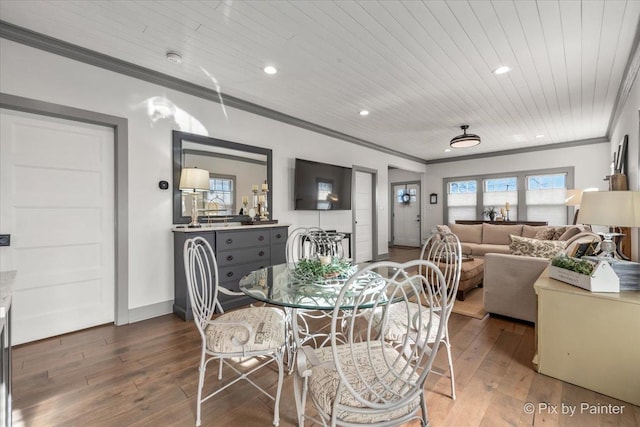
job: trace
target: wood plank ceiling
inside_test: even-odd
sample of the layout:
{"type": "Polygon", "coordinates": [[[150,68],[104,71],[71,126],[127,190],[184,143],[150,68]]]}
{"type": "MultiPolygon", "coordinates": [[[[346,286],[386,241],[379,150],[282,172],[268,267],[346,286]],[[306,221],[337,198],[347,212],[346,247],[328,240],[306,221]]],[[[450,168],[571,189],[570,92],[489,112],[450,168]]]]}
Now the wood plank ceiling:
{"type": "Polygon", "coordinates": [[[0,20],[164,73],[397,151],[428,160],[605,137],[623,77],[637,37],[640,1],[593,0],[583,1],[548,0],[490,1],[160,1],[53,1],[3,0],[0,4],[0,20]],[[481,146],[444,152],[462,124],[470,124],[469,132],[482,136],[481,146]],[[166,61],[167,51],[180,52],[184,61],[178,65],[166,61]],[[491,72],[501,65],[511,66],[512,72],[497,76],[491,72]],[[276,76],[265,75],[263,67],[270,64],[279,68],[276,76]],[[371,111],[366,118],[357,114],[362,108],[371,111]]]}

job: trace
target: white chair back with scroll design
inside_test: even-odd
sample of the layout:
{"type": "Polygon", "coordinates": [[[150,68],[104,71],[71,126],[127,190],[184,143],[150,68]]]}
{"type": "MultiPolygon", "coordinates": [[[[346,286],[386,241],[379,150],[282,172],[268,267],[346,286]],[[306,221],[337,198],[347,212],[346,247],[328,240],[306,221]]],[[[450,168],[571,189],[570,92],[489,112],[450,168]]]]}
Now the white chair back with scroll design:
{"type": "MultiPolygon", "coordinates": [[[[444,332],[439,341],[433,334],[422,336],[427,338],[427,344],[435,343],[444,345],[446,349],[451,387],[451,398],[455,400],[455,378],[448,327],[448,321],[452,311],[459,284],[462,258],[460,242],[456,235],[451,233],[435,233],[424,244],[421,251],[420,259],[429,261],[438,266],[440,271],[443,275],[446,285],[442,290],[446,292],[446,305],[436,305],[429,307],[434,315],[434,320],[443,324],[444,332]]],[[[386,333],[386,339],[395,342],[400,342],[406,330],[407,325],[402,324],[401,320],[407,316],[405,309],[409,310],[410,317],[417,313],[419,308],[415,302],[404,306],[399,305],[391,307],[391,317],[396,316],[399,320],[392,324],[398,326],[389,328],[386,333]]],[[[431,275],[430,280],[435,280],[435,271],[431,270],[426,272],[418,271],[422,274],[431,275]]],[[[374,316],[379,317],[380,313],[375,312],[374,316]]],[[[438,371],[434,371],[435,374],[444,375],[438,371]]]]}
{"type": "Polygon", "coordinates": [[[334,232],[329,232],[317,227],[300,227],[291,231],[287,239],[286,248],[286,259],[287,263],[296,263],[303,259],[311,259],[320,255],[329,255],[333,257],[344,258],[344,250],[342,244],[342,240],[345,234],[334,232]]]}
{"type": "Polygon", "coordinates": [[[436,313],[428,308],[447,305],[444,277],[435,264],[422,260],[415,260],[404,264],[381,262],[370,264],[351,277],[340,292],[331,322],[331,346],[314,349],[306,346],[298,350],[294,386],[299,425],[303,426],[306,419],[327,426],[353,426],[358,425],[397,426],[418,418],[424,426],[428,425],[428,415],[424,392],[424,384],[430,372],[438,347],[431,348],[426,344],[428,335],[439,341],[444,333],[444,325],[436,320],[436,313]],[[397,344],[385,339],[388,329],[396,329],[405,324],[405,329],[397,344]],[[313,402],[317,412],[318,420],[306,415],[306,400],[313,402]],[[415,312],[410,314],[407,305],[418,301],[415,312]],[[405,310],[397,310],[392,316],[391,307],[404,306],[405,310]],[[372,311],[380,313],[379,317],[365,314],[372,311]],[[398,319],[401,312],[405,313],[404,319],[398,319]],[[421,274],[415,274],[415,268],[420,268],[421,274]]]}
{"type": "Polygon", "coordinates": [[[284,367],[283,362],[285,347],[285,321],[284,312],[276,308],[258,307],[239,309],[225,313],[218,300],[218,292],[233,295],[239,294],[218,285],[218,272],[216,259],[210,244],[200,236],[186,240],[184,248],[184,263],[186,267],[186,277],[194,321],[202,340],[202,349],[200,365],[197,403],[196,426],[201,426],[201,407],[202,403],[243,378],[274,401],[274,425],[279,425],[279,404],[283,380],[284,367]],[[219,360],[218,380],[222,382],[223,366],[227,366],[238,375],[206,396],[202,397],[207,365],[214,360],[219,360]],[[248,376],[272,362],[278,365],[278,377],[275,396],[268,393],[248,376]],[[245,371],[237,362],[256,357],[258,362],[245,371]],[[216,309],[221,314],[213,319],[216,309]]]}
{"type": "Polygon", "coordinates": [[[448,322],[452,312],[459,284],[461,274],[462,256],[461,244],[457,236],[452,233],[443,233],[439,232],[431,236],[423,246],[421,253],[421,259],[427,260],[437,264],[445,279],[447,294],[446,305],[437,309],[440,322],[444,322],[444,333],[440,341],[436,341],[435,338],[430,340],[431,343],[443,344],[446,349],[449,368],[449,374],[451,385],[451,398],[456,399],[455,388],[455,379],[450,340],[448,328],[448,322]]]}

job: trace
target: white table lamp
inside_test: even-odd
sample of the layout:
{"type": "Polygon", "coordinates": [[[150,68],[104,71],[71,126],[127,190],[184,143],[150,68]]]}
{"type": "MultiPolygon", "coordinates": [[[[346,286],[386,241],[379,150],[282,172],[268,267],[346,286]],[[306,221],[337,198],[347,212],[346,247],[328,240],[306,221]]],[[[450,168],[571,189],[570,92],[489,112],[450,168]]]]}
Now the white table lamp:
{"type": "MultiPolygon", "coordinates": [[[[582,195],[581,206],[578,217],[578,222],[584,224],[600,225],[611,227],[640,227],[640,192],[626,191],[611,191],[599,192],[584,192],[582,195]]],[[[612,258],[615,250],[615,244],[612,240],[614,233],[608,232],[604,234],[604,240],[600,245],[605,257],[612,258]]]]}
{"type": "Polygon", "coordinates": [[[179,186],[179,190],[191,194],[193,198],[191,208],[191,222],[188,226],[192,228],[200,227],[198,220],[197,200],[199,192],[209,191],[210,187],[209,172],[206,170],[197,168],[184,168],[181,170],[181,174],[179,186]]]}

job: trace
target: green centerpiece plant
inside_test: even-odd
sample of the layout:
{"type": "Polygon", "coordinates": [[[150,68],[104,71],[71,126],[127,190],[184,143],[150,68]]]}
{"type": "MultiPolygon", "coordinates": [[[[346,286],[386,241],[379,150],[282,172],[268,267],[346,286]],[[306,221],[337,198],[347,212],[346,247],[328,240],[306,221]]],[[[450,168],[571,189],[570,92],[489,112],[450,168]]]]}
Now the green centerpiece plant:
{"type": "Polygon", "coordinates": [[[318,258],[308,259],[302,259],[296,264],[294,272],[297,277],[304,278],[308,280],[313,280],[333,278],[348,274],[353,268],[347,259],[332,256],[330,262],[324,262],[318,258]]]}
{"type": "Polygon", "coordinates": [[[583,275],[591,275],[593,271],[595,266],[592,262],[575,258],[572,258],[565,255],[554,257],[551,262],[553,266],[564,269],[576,272],[583,275]]]}

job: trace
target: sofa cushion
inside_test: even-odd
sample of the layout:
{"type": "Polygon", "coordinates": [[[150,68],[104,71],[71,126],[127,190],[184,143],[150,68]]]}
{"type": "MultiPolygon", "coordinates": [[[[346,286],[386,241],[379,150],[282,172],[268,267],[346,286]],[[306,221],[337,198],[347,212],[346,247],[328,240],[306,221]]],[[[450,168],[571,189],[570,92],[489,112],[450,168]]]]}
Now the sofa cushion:
{"type": "Polygon", "coordinates": [[[488,253],[496,253],[511,254],[510,245],[481,244],[470,243],[468,245],[469,253],[474,256],[483,256],[488,253]]]}
{"type": "Polygon", "coordinates": [[[554,227],[550,227],[544,226],[545,227],[540,227],[540,228],[533,237],[534,239],[543,240],[553,240],[553,237],[556,231],[554,227]]]}
{"type": "Polygon", "coordinates": [[[483,223],[482,226],[482,244],[489,244],[508,245],[510,242],[510,235],[515,235],[520,236],[522,231],[522,225],[498,225],[483,223]]]}
{"type": "Polygon", "coordinates": [[[519,236],[512,235],[510,247],[512,255],[522,255],[543,258],[552,258],[563,252],[565,248],[565,242],[561,241],[532,239],[519,236]]]}
{"type": "Polygon", "coordinates": [[[482,224],[453,224],[453,223],[448,225],[452,233],[456,234],[461,242],[476,243],[482,243],[482,224]]]}
{"type": "Polygon", "coordinates": [[[523,228],[521,236],[524,237],[530,238],[534,238],[537,232],[543,228],[545,228],[545,226],[536,226],[526,225],[527,224],[523,225],[523,228]]]}

